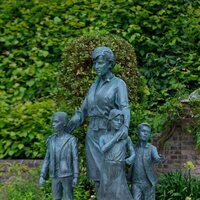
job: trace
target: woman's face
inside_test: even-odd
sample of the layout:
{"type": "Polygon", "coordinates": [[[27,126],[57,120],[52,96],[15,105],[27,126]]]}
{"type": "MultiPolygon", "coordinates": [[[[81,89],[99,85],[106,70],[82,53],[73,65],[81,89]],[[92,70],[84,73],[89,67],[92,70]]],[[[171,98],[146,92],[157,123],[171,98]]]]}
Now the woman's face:
{"type": "Polygon", "coordinates": [[[96,60],[95,60],[93,65],[95,70],[96,70],[97,75],[100,77],[104,76],[109,70],[110,72],[111,67],[111,63],[108,61],[109,60],[104,57],[106,56],[99,56],[99,58],[98,56],[96,60]]]}

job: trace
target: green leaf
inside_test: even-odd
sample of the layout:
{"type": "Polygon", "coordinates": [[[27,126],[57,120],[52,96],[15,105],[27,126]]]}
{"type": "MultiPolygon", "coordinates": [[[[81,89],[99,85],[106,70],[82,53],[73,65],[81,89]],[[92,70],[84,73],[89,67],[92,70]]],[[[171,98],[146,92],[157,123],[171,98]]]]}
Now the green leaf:
{"type": "Polygon", "coordinates": [[[42,49],[39,53],[39,56],[46,57],[50,54],[49,53],[48,51],[43,51],[42,49]]]}
{"type": "Polygon", "coordinates": [[[24,148],[24,144],[19,144],[18,147],[20,149],[24,148]]]}
{"type": "Polygon", "coordinates": [[[62,21],[59,17],[55,16],[57,17],[54,17],[54,23],[57,24],[61,22],[62,21]]]}

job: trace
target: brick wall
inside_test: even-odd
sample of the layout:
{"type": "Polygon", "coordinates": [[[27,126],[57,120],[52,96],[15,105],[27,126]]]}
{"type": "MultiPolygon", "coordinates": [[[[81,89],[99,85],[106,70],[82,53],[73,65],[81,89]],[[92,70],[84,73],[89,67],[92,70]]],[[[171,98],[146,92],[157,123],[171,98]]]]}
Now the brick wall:
{"type": "Polygon", "coordinates": [[[158,172],[168,172],[177,170],[181,169],[184,170],[185,168],[184,166],[187,161],[191,161],[195,165],[195,169],[192,170],[192,174],[196,175],[200,175],[200,150],[197,150],[195,146],[195,142],[192,134],[187,133],[184,128],[184,126],[188,123],[188,119],[184,119],[179,122],[175,124],[174,124],[172,128],[166,132],[154,138],[153,143],[158,148],[159,154],[163,154],[165,156],[166,160],[163,164],[157,167],[158,172]]]}

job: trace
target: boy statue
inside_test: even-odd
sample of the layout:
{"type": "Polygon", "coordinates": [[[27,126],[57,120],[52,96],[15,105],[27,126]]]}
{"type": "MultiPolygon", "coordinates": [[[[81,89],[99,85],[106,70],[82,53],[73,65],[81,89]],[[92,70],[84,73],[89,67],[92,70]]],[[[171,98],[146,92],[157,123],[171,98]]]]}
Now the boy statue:
{"type": "Polygon", "coordinates": [[[70,134],[65,131],[67,125],[69,120],[67,114],[64,112],[55,112],[52,117],[52,126],[55,134],[51,135],[47,140],[47,149],[45,158],[42,167],[40,175],[39,184],[43,187],[47,173],[49,173],[49,175],[52,180],[52,191],[54,200],[62,200],[62,196],[64,200],[73,200],[73,187],[77,184],[78,180],[79,171],[78,156],[78,151],[76,138],[70,134]]]}
{"type": "Polygon", "coordinates": [[[156,147],[149,143],[148,142],[151,132],[151,128],[149,124],[145,123],[142,123],[138,125],[137,131],[137,135],[139,140],[137,144],[134,147],[136,155],[135,158],[132,168],[132,176],[131,180],[132,184],[132,194],[134,198],[134,200],[155,200],[155,194],[156,176],[153,167],[154,163],[159,163],[163,161],[163,157],[159,156],[158,152],[156,147]]]}

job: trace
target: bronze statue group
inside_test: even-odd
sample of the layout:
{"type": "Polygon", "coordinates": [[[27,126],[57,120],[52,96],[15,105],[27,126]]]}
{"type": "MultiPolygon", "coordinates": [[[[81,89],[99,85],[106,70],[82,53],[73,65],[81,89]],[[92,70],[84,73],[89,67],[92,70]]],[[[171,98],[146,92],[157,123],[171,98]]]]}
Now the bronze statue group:
{"type": "Polygon", "coordinates": [[[89,179],[93,180],[95,187],[97,199],[100,200],[155,200],[155,192],[156,176],[153,167],[154,163],[159,163],[164,159],[158,155],[156,147],[147,142],[151,133],[151,129],[150,125],[146,123],[142,123],[138,125],[137,133],[138,137],[138,143],[133,145],[128,133],[130,118],[130,108],[129,108],[127,87],[124,81],[113,74],[112,69],[115,64],[115,58],[113,53],[109,47],[97,47],[92,53],[93,65],[98,77],[96,81],[91,86],[84,101],[79,110],[75,112],[74,116],[69,121],[66,112],[55,112],[52,118],[52,124],[55,135],[50,136],[47,140],[47,149],[45,158],[42,166],[39,183],[43,186],[47,172],[52,180],[52,191],[54,200],[73,200],[73,187],[77,184],[79,174],[78,155],[77,142],[75,137],[71,134],[73,130],[82,124],[85,118],[89,118],[89,123],[85,141],[87,174],[89,179]],[[131,190],[129,190],[125,170],[125,165],[129,165],[131,170],[130,176],[131,186],[131,190]]]}

